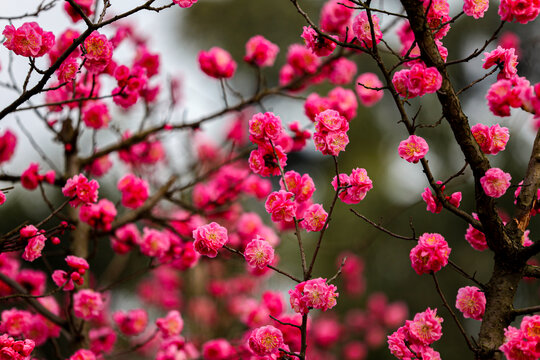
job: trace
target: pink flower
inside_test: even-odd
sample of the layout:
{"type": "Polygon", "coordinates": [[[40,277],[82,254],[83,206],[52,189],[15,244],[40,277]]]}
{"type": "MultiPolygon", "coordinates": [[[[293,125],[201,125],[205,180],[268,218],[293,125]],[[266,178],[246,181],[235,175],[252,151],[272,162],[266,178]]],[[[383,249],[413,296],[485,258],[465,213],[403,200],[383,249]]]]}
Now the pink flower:
{"type": "Polygon", "coordinates": [[[534,360],[538,359],[538,351],[531,345],[535,345],[538,342],[531,342],[524,339],[525,335],[521,329],[517,329],[511,326],[505,329],[505,343],[498,348],[501,350],[509,360],[534,360]]]}
{"type": "Polygon", "coordinates": [[[312,27],[304,26],[303,28],[303,32],[301,36],[304,40],[307,48],[311,50],[314,54],[321,57],[330,55],[336,47],[336,43],[324,37],[319,35],[312,27]]]}
{"type": "Polygon", "coordinates": [[[110,201],[106,199],[101,199],[98,203],[94,204],[86,204],[81,207],[79,213],[80,220],[88,224],[94,228],[100,230],[109,231],[112,227],[112,223],[117,214],[117,211],[114,204],[110,201]]]}
{"type": "Polygon", "coordinates": [[[399,156],[407,161],[412,163],[416,163],[420,160],[424,158],[428,151],[429,147],[426,141],[421,137],[415,135],[411,135],[408,139],[400,142],[398,149],[399,156]]]}
{"type": "Polygon", "coordinates": [[[55,270],[51,276],[53,281],[58,287],[62,287],[63,285],[63,291],[70,291],[74,289],[74,283],[72,279],[67,272],[66,272],[62,270],[55,270]]]}
{"type": "Polygon", "coordinates": [[[116,324],[122,333],[129,336],[133,336],[142,333],[145,329],[148,323],[148,317],[147,312],[143,309],[134,309],[130,310],[126,313],[122,311],[115,312],[113,315],[113,319],[116,324]]]}
{"type": "Polygon", "coordinates": [[[515,54],[515,48],[505,49],[499,46],[491,52],[485,52],[483,62],[484,60],[483,68],[488,69],[496,64],[500,69],[501,67],[501,72],[498,77],[498,79],[510,79],[517,75],[517,69],[516,67],[518,63],[517,59],[519,58],[515,54]]]}
{"type": "Polygon", "coordinates": [[[199,54],[198,59],[201,70],[207,75],[218,79],[223,78],[230,78],[234,75],[237,65],[228,52],[221,48],[217,47],[213,47],[208,51],[200,51],[199,54]]]}
{"type": "MultiPolygon", "coordinates": [[[[469,224],[468,228],[465,235],[465,238],[474,249],[480,251],[485,251],[488,247],[485,235],[484,233],[476,229],[471,225],[469,224]]],[[[473,217],[478,221],[478,217],[476,213],[472,213],[473,217]]]]}
{"type": "Polygon", "coordinates": [[[37,188],[39,185],[40,181],[40,177],[38,173],[39,169],[39,164],[37,163],[31,163],[29,167],[21,174],[21,185],[25,188],[29,190],[33,190],[37,188]]]}
{"type": "Polygon", "coordinates": [[[228,239],[227,229],[225,227],[221,226],[215,222],[206,225],[200,226],[197,229],[193,230],[194,246],[195,250],[202,255],[205,255],[211,258],[217,257],[217,251],[223,247],[227,243],[228,239]]]}
{"type": "Polygon", "coordinates": [[[349,142],[347,134],[349,127],[347,120],[338,112],[334,110],[328,109],[318,114],[315,118],[316,126],[315,124],[316,131],[313,135],[313,137],[317,150],[321,151],[323,155],[329,155],[338,156],[341,151],[344,151],[346,146],[349,142]]]}
{"type": "Polygon", "coordinates": [[[74,56],[70,56],[61,64],[57,71],[58,80],[62,83],[67,83],[75,79],[79,69],[78,59],[74,56]]]}
{"type": "Polygon", "coordinates": [[[2,33],[6,38],[3,44],[7,49],[12,50],[15,54],[27,57],[40,57],[48,53],[55,43],[55,38],[53,32],[46,32],[35,22],[26,22],[17,29],[12,25],[7,25],[2,33]]]}
{"type": "Polygon", "coordinates": [[[423,96],[426,94],[435,92],[442,86],[442,77],[435,67],[426,68],[426,66],[422,63],[417,63],[412,66],[411,69],[406,69],[396,72],[393,77],[392,82],[396,90],[401,97],[408,98],[413,98],[419,96],[423,96]]]}
{"type": "MultiPolygon", "coordinates": [[[[422,199],[426,202],[427,206],[426,210],[436,214],[440,213],[442,210],[442,204],[435,196],[427,186],[422,194],[422,199]]],[[[450,196],[445,196],[446,200],[452,205],[459,208],[462,197],[462,192],[455,192],[450,196]]],[[[441,186],[442,182],[437,180],[437,184],[441,187],[441,191],[444,192],[445,186],[441,186]]]]}
{"type": "Polygon", "coordinates": [[[108,127],[108,124],[111,118],[109,114],[108,108],[106,104],[100,101],[90,101],[85,104],[83,110],[82,119],[86,126],[90,128],[97,129],[104,128],[108,127]]]}
{"type": "Polygon", "coordinates": [[[265,209],[271,216],[272,221],[277,222],[283,221],[287,222],[291,222],[295,216],[297,207],[296,203],[292,200],[294,196],[293,192],[289,192],[282,190],[276,192],[272,192],[268,197],[265,203],[265,209]]]}
{"type": "Polygon", "coordinates": [[[279,138],[282,133],[282,126],[281,119],[272,112],[268,112],[264,113],[258,113],[252,116],[252,117],[249,121],[249,132],[251,141],[257,144],[266,144],[270,140],[275,142],[279,138]]]}
{"type": "Polygon", "coordinates": [[[511,175],[502,171],[501,169],[497,168],[490,168],[480,180],[481,185],[484,191],[489,197],[498,198],[504,195],[510,185],[511,175]]]}
{"type": "Polygon", "coordinates": [[[168,338],[170,337],[179,335],[183,329],[184,322],[180,314],[177,310],[172,310],[167,313],[166,317],[157,319],[156,324],[164,338],[168,338]]]}
{"type": "Polygon", "coordinates": [[[22,228],[20,232],[21,239],[27,239],[28,242],[23,253],[22,258],[27,261],[31,262],[40,257],[43,249],[45,245],[47,238],[32,225],[29,225],[22,228]]]}
{"type": "Polygon", "coordinates": [[[539,15],[540,11],[540,0],[501,0],[499,7],[498,13],[503,21],[514,21],[524,24],[535,19],[539,15]]]}
{"type": "Polygon", "coordinates": [[[357,67],[356,63],[348,59],[341,57],[332,62],[325,68],[327,73],[328,80],[333,84],[338,85],[345,85],[351,83],[355,74],[357,73],[357,67]]]}
{"type": "Polygon", "coordinates": [[[192,6],[199,0],[173,0],[174,3],[178,5],[182,8],[188,8],[192,6]]]}
{"type": "Polygon", "coordinates": [[[98,177],[100,177],[104,175],[110,170],[113,165],[113,163],[108,155],[106,155],[101,157],[94,160],[91,164],[86,166],[85,169],[89,174],[98,177]]]}
{"type": "MultiPolygon", "coordinates": [[[[366,170],[362,168],[357,168],[352,170],[352,172],[350,176],[346,174],[339,174],[339,187],[346,188],[341,190],[340,189],[339,197],[345,204],[356,204],[363,200],[367,194],[367,192],[373,188],[372,182],[368,175],[366,170]]],[[[331,184],[337,192],[338,190],[338,181],[337,177],[334,177],[331,184]]]]}
{"type": "Polygon", "coordinates": [[[289,46],[287,54],[287,63],[291,68],[293,77],[296,76],[300,76],[304,74],[314,74],[317,70],[321,64],[321,59],[305,46],[298,44],[293,44],[289,46]]]}
{"type": "Polygon", "coordinates": [[[109,353],[113,349],[117,339],[116,332],[110,327],[106,326],[106,327],[91,329],[89,332],[90,348],[92,352],[97,353],[109,353]]]}
{"type": "Polygon", "coordinates": [[[204,360],[228,360],[233,358],[235,351],[233,347],[227,340],[223,339],[216,339],[206,342],[202,347],[202,351],[204,360]]]}
{"type": "Polygon", "coordinates": [[[66,197],[73,198],[70,202],[70,206],[76,207],[81,204],[84,204],[96,202],[98,198],[98,191],[99,185],[97,181],[93,180],[89,181],[84,175],[80,174],[67,180],[66,185],[62,188],[62,192],[66,197]]]}
{"type": "MultiPolygon", "coordinates": [[[[89,16],[93,14],[94,0],[75,0],[74,2],[77,4],[86,16],[89,16]]],[[[64,9],[71,18],[74,23],[75,23],[82,19],[82,18],[78,11],[74,8],[67,2],[65,3],[64,4],[64,9]]]]}
{"type": "Polygon", "coordinates": [[[410,259],[413,268],[418,275],[439,271],[443,267],[447,265],[451,250],[444,238],[440,234],[434,233],[424,233],[419,239],[417,245],[410,251],[410,259]]]}
{"type": "Polygon", "coordinates": [[[85,320],[91,320],[96,318],[100,316],[102,311],[104,307],[104,304],[100,293],[94,291],[89,289],[84,289],[78,291],[73,297],[73,307],[75,316],[85,320]]]}
{"type": "Polygon", "coordinates": [[[296,202],[304,202],[310,199],[313,194],[315,190],[315,186],[313,181],[311,177],[307,174],[300,175],[297,171],[289,171],[285,173],[285,175],[280,181],[280,185],[282,190],[286,190],[284,184],[286,184],[288,190],[294,194],[294,198],[296,202]]]}
{"type": "Polygon", "coordinates": [[[376,74],[368,72],[360,75],[356,80],[356,92],[359,98],[361,103],[365,106],[369,107],[374,105],[381,100],[384,94],[382,90],[375,90],[378,88],[382,88],[383,86],[382,82],[379,79],[376,74]]]}
{"type": "Polygon", "coordinates": [[[383,35],[379,23],[379,19],[377,15],[373,14],[372,13],[371,18],[373,26],[374,40],[372,37],[370,22],[366,11],[361,11],[353,20],[352,27],[353,33],[360,43],[367,48],[373,48],[373,39],[377,45],[381,40],[383,35]]]}
{"type": "Polygon", "coordinates": [[[325,311],[334,307],[337,303],[336,298],[340,295],[334,291],[337,291],[337,286],[326,284],[326,279],[320,278],[316,278],[297,284],[294,289],[289,290],[290,300],[291,307],[294,311],[303,315],[307,314],[311,308],[320,309],[325,311]]]}
{"type": "Polygon", "coordinates": [[[247,262],[251,267],[256,267],[262,269],[273,262],[274,258],[274,248],[262,237],[258,236],[257,238],[250,241],[245,248],[244,255],[247,262]]]}
{"type": "Polygon", "coordinates": [[[489,0],[464,0],[463,9],[463,10],[467,16],[471,16],[475,18],[476,19],[483,18],[484,14],[488,9],[489,5],[489,0]]]}
{"type": "Polygon", "coordinates": [[[77,271],[82,275],[83,274],[89,269],[89,265],[87,261],[83,258],[71,255],[67,255],[65,259],[68,266],[77,271]]]}
{"type": "Polygon", "coordinates": [[[428,307],[423,313],[417,313],[412,321],[407,321],[408,328],[411,335],[415,339],[425,345],[429,345],[435,341],[439,340],[442,335],[442,328],[441,324],[444,320],[442,318],[437,316],[436,313],[437,309],[432,310],[428,307]]]}
{"type": "Polygon", "coordinates": [[[335,0],[330,0],[325,3],[321,11],[320,22],[321,29],[326,32],[338,34],[344,38],[347,26],[350,26],[351,18],[354,11],[354,4],[349,1],[335,0]]]}
{"type": "Polygon", "coordinates": [[[112,59],[113,52],[113,48],[112,44],[105,35],[100,34],[96,31],[94,31],[84,40],[83,46],[85,50],[85,55],[86,61],[84,62],[84,66],[90,73],[102,73],[108,65],[112,59]]]}
{"type": "Polygon", "coordinates": [[[158,230],[145,227],[143,230],[143,234],[141,240],[140,238],[139,246],[142,254],[152,257],[162,257],[169,249],[171,245],[169,236],[165,233],[158,230]]]}
{"type": "Polygon", "coordinates": [[[139,230],[135,224],[130,223],[123,226],[117,229],[113,237],[111,237],[111,246],[114,251],[119,254],[125,254],[130,251],[133,246],[140,243],[141,236],[139,230]]]}
{"type": "Polygon", "coordinates": [[[324,209],[322,205],[318,204],[313,204],[307,208],[303,215],[303,219],[300,224],[306,231],[311,232],[321,231],[328,217],[328,213],[324,209]]]}
{"type": "Polygon", "coordinates": [[[148,197],[148,185],[146,181],[137,177],[132,174],[127,174],[118,181],[117,187],[122,193],[122,205],[129,208],[134,209],[138,208],[144,204],[148,197]]]}
{"type": "Polygon", "coordinates": [[[465,318],[471,318],[477,320],[481,320],[484,313],[486,304],[486,300],[485,295],[479,288],[470,286],[462,287],[458,291],[456,299],[456,308],[462,312],[465,318]]]}
{"type": "Polygon", "coordinates": [[[273,66],[277,55],[279,51],[279,47],[262,36],[260,35],[256,35],[248,40],[245,46],[246,50],[246,54],[243,60],[259,67],[264,67],[273,66]]]}
{"type": "Polygon", "coordinates": [[[248,340],[248,345],[252,352],[259,356],[264,356],[277,353],[283,345],[283,336],[282,332],[278,329],[270,325],[268,325],[256,329],[252,331],[250,336],[248,340]]]}
{"type": "Polygon", "coordinates": [[[96,356],[92,351],[85,349],[79,349],[81,350],[77,350],[68,360],[96,360],[96,356]]]}
{"type": "Polygon", "coordinates": [[[14,153],[17,142],[17,138],[14,133],[7,129],[4,134],[0,136],[0,164],[9,161],[14,153]]]}

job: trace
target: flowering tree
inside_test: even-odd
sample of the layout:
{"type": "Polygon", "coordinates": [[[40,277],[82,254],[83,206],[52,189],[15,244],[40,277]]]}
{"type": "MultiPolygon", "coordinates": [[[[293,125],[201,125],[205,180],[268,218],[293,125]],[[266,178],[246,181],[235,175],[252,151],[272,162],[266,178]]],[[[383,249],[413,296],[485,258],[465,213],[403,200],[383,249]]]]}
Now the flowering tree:
{"type": "Polygon", "coordinates": [[[505,126],[470,122],[463,111],[461,94],[498,72],[485,97],[492,115],[506,118],[514,107],[538,117],[540,110],[540,86],[518,75],[518,42],[511,36],[490,52],[506,22],[531,23],[540,15],[539,0],[501,0],[496,11],[501,23],[479,49],[462,58],[442,44],[445,37],[465,17],[482,18],[489,8],[488,0],[464,0],[453,17],[447,0],[403,0],[397,11],[360,0],[329,0],[323,6],[317,23],[297,0],[291,0],[291,8],[306,23],[300,36],[304,43],[290,45],[279,74],[279,85],[268,87],[264,68],[274,66],[280,48],[261,34],[246,41],[244,62],[255,70],[256,87],[251,94],[235,89],[230,81],[239,66],[227,50],[217,47],[198,53],[199,68],[222,88],[223,109],[192,120],[177,115],[179,80],[165,78],[160,71],[160,55],[128,19],[137,12],[156,14],[174,7],[191,8],[197,0],[178,0],[165,4],[147,0],[122,13],[108,0],[49,0],[20,16],[4,17],[3,44],[10,60],[4,67],[8,81],[0,85],[15,96],[0,112],[0,119],[17,118],[20,112],[33,113],[25,122],[38,122],[62,149],[62,167],[56,165],[19,120],[20,131],[5,128],[0,135],[0,164],[9,163],[21,135],[26,135],[42,158],[19,173],[1,172],[0,180],[15,184],[0,191],[0,209],[7,209],[14,193],[33,190],[49,209],[41,220],[19,219],[0,235],[1,359],[53,358],[74,360],[121,358],[136,353],[155,359],[362,359],[386,339],[390,352],[399,359],[441,359],[432,344],[443,337],[441,312],[431,303],[407,321],[407,307],[401,302],[388,303],[384,294],[369,294],[365,312],[350,310],[341,324],[332,314],[339,298],[363,296],[362,260],[353,252],[342,254],[333,273],[316,278],[316,264],[329,235],[340,230],[330,226],[337,207],[362,203],[374,186],[367,169],[358,166],[342,174],[339,157],[355,139],[348,134],[360,104],[365,107],[377,106],[383,96],[390,97],[409,136],[396,145],[397,155],[423,172],[429,185],[419,196],[433,215],[445,211],[467,224],[465,238],[474,250],[490,252],[494,264],[488,282],[483,282],[451,260],[452,244],[441,233],[426,232],[418,236],[411,220],[412,235],[397,234],[351,208],[350,222],[364,221],[387,235],[414,243],[408,258],[417,276],[430,276],[448,316],[463,336],[466,346],[477,359],[536,359],[540,357],[540,307],[513,307],[521,280],[540,277],[539,267],[530,262],[540,249],[529,237],[530,220],[538,212],[540,137],[533,139],[528,164],[516,182],[506,170],[491,165],[497,154],[505,150],[511,132],[505,126]],[[443,182],[428,163],[430,132],[445,122],[467,164],[443,182]],[[333,193],[327,204],[316,203],[315,179],[288,167],[289,155],[304,149],[310,142],[321,156],[333,159],[333,181],[316,185],[333,193]],[[278,111],[268,112],[263,101],[271,97],[290,97],[303,103],[307,121],[283,124],[278,111]],[[482,56],[486,73],[458,90],[448,69],[482,56]],[[166,147],[183,132],[192,135],[193,158],[180,169],[173,165],[166,147]],[[57,35],[28,20],[62,5],[67,29],[57,35]],[[455,304],[443,292],[436,274],[450,266],[470,284],[457,290],[455,304]],[[420,100],[435,98],[443,114],[434,124],[419,123],[420,100]],[[206,122],[229,121],[221,146],[214,143],[200,130],[206,122]],[[280,262],[282,237],[293,237],[299,257],[291,263],[280,262]],[[139,308],[124,307],[122,285],[136,279],[139,308]],[[445,191],[457,177],[471,177],[471,198],[445,191]],[[511,185],[515,188],[515,206],[510,217],[500,212],[495,199],[507,197],[511,185]],[[304,97],[305,91],[326,80],[335,86],[326,97],[314,92],[304,97]],[[380,73],[365,72],[356,77],[358,59],[372,60],[380,73]],[[462,325],[462,317],[482,322],[478,334],[471,333],[462,325]],[[28,58],[27,73],[14,74],[14,57],[28,58]],[[267,280],[273,273],[281,278],[288,300],[267,280]],[[126,114],[140,121],[129,126],[119,120],[126,114]],[[397,31],[399,39],[397,47],[388,39],[397,31]],[[114,177],[115,189],[107,189],[108,178],[114,177]],[[463,210],[462,201],[471,203],[472,211],[463,210]],[[522,315],[518,329],[510,324],[522,315]]]}

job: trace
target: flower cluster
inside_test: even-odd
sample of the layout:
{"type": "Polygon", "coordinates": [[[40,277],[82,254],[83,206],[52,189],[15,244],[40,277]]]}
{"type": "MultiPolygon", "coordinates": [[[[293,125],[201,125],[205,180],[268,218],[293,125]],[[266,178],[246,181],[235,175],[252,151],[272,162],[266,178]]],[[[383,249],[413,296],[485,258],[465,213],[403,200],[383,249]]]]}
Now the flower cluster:
{"type": "Polygon", "coordinates": [[[148,316],[147,312],[143,309],[134,309],[127,312],[118,311],[113,314],[113,319],[116,324],[120,330],[124,335],[130,336],[134,336],[142,333],[145,329],[148,323],[148,316]]]}
{"type": "Polygon", "coordinates": [[[534,20],[540,13],[540,0],[501,0],[498,11],[498,13],[503,21],[514,21],[524,24],[534,20]]]}
{"type": "Polygon", "coordinates": [[[498,76],[498,79],[510,79],[517,75],[517,68],[518,60],[517,62],[518,57],[515,53],[515,49],[513,48],[505,49],[499,46],[491,52],[485,52],[483,62],[484,60],[483,68],[488,69],[496,64],[501,70],[498,76]]]}
{"type": "Polygon", "coordinates": [[[336,299],[339,295],[336,291],[338,287],[326,283],[326,279],[321,278],[317,278],[302,282],[296,285],[294,289],[289,290],[290,300],[291,306],[294,311],[303,315],[307,314],[310,309],[320,309],[325,311],[334,307],[337,303],[336,299]]]}
{"type": "Polygon", "coordinates": [[[215,222],[206,225],[200,226],[197,229],[193,230],[194,246],[195,250],[202,255],[205,255],[209,257],[213,258],[217,256],[217,251],[223,247],[227,243],[228,239],[227,229],[225,227],[221,226],[215,222]]]}
{"type": "Polygon", "coordinates": [[[395,73],[392,80],[393,85],[400,96],[404,98],[412,98],[435,92],[442,86],[442,76],[435,67],[426,67],[422,62],[414,65],[409,69],[404,69],[395,73]]]}
{"type": "Polygon", "coordinates": [[[373,25],[373,29],[374,37],[373,39],[370,20],[366,11],[362,11],[353,19],[352,26],[353,33],[363,47],[369,48],[373,48],[373,40],[375,40],[375,44],[378,44],[381,40],[383,35],[379,23],[379,17],[375,14],[371,14],[371,22],[373,25]]]}
{"type": "Polygon", "coordinates": [[[471,131],[475,139],[480,146],[481,150],[486,154],[492,154],[494,155],[501,151],[505,150],[506,145],[509,139],[509,132],[508,128],[502,127],[498,124],[493,125],[489,127],[480,123],[471,127],[471,131]]]}
{"type": "Polygon", "coordinates": [[[16,340],[6,334],[0,335],[0,356],[2,359],[23,360],[28,358],[35,347],[35,342],[29,339],[21,340],[16,340]]]}
{"type": "Polygon", "coordinates": [[[467,286],[459,289],[456,298],[456,308],[462,312],[465,318],[471,318],[477,320],[482,320],[483,315],[485,310],[486,302],[485,294],[478,288],[473,286],[467,286]]]}
{"type": "Polygon", "coordinates": [[[337,192],[338,191],[338,187],[343,189],[339,193],[339,197],[345,204],[356,204],[363,200],[367,194],[367,192],[373,188],[372,182],[368,175],[366,170],[362,168],[356,168],[352,170],[351,175],[348,175],[343,173],[339,174],[339,184],[338,181],[338,176],[334,177],[331,184],[337,192]]]}
{"type": "Polygon", "coordinates": [[[85,40],[83,44],[85,55],[84,67],[91,73],[102,73],[112,60],[113,50],[112,43],[108,40],[106,36],[95,31],[94,30],[85,40]]]}
{"type": "MultiPolygon", "coordinates": [[[[425,187],[423,194],[422,192],[422,197],[423,201],[427,204],[426,210],[436,214],[440,213],[442,210],[442,204],[432,192],[429,187],[425,187]]],[[[446,200],[452,205],[459,208],[462,197],[462,192],[455,192],[449,196],[445,196],[446,200]]],[[[438,186],[439,186],[441,191],[444,194],[445,187],[441,181],[437,181],[438,186]]]]}
{"type": "Polygon", "coordinates": [[[287,85],[291,83],[293,79],[307,74],[312,74],[316,73],[321,64],[321,59],[308,48],[300,44],[293,44],[289,46],[286,59],[287,63],[281,68],[279,76],[281,85],[287,85]]]}
{"type": "Polygon", "coordinates": [[[286,167],[287,157],[286,152],[283,146],[283,140],[290,139],[283,131],[281,120],[278,116],[270,112],[264,113],[256,113],[249,121],[249,137],[252,142],[258,145],[258,148],[252,151],[249,158],[249,167],[255,173],[263,176],[280,175],[280,168],[286,167]]]}
{"type": "Polygon", "coordinates": [[[321,10],[320,19],[320,26],[323,31],[339,35],[341,40],[344,40],[347,29],[351,24],[351,19],[354,12],[354,4],[348,0],[344,1],[338,0],[332,0],[325,2],[321,10]]]}
{"type": "Polygon", "coordinates": [[[62,188],[62,192],[64,196],[71,198],[70,203],[71,206],[76,207],[82,204],[95,203],[98,198],[98,191],[99,185],[97,181],[95,180],[88,181],[88,180],[84,175],[80,174],[74,176],[66,181],[66,185],[62,188]]]}
{"type": "Polygon", "coordinates": [[[82,205],[79,212],[80,220],[88,224],[95,229],[107,231],[112,228],[112,223],[117,215],[117,211],[115,205],[110,201],[106,199],[103,199],[98,202],[94,204],[90,203],[82,205]]]}
{"type": "Polygon", "coordinates": [[[466,15],[474,17],[476,19],[482,18],[489,7],[489,0],[464,0],[463,6],[463,10],[466,15]]]}
{"type": "Polygon", "coordinates": [[[310,94],[305,101],[304,106],[305,114],[313,121],[315,121],[316,116],[322,112],[329,109],[335,110],[349,121],[350,121],[356,116],[358,105],[355,94],[352,90],[340,87],[336,87],[329,92],[327,97],[322,97],[315,93],[310,94]]]}
{"type": "Polygon", "coordinates": [[[272,354],[277,353],[283,345],[283,335],[281,331],[273,326],[267,325],[256,329],[252,331],[248,341],[249,348],[258,356],[264,356],[272,354]]]}
{"type": "Polygon", "coordinates": [[[279,51],[279,47],[262,36],[260,35],[256,35],[248,40],[245,46],[246,50],[246,54],[244,57],[244,61],[255,65],[259,67],[266,67],[273,66],[277,55],[279,51]]]}
{"type": "MultiPolygon", "coordinates": [[[[91,16],[93,13],[94,4],[94,0],[74,0],[74,3],[76,3],[82,12],[87,16],[91,16]]],[[[68,2],[64,2],[64,9],[70,17],[74,23],[78,22],[78,21],[82,20],[82,15],[68,2]]]]}
{"type": "Polygon", "coordinates": [[[318,114],[315,118],[315,127],[316,131],[313,135],[313,139],[317,150],[321,151],[323,155],[329,155],[338,156],[340,152],[345,150],[346,145],[350,142],[347,133],[349,129],[349,124],[346,118],[340,115],[341,114],[337,111],[329,109],[318,114]]]}
{"type": "Polygon", "coordinates": [[[22,172],[21,177],[21,185],[25,188],[29,190],[33,190],[37,188],[39,184],[45,181],[50,184],[54,184],[55,178],[55,170],[50,170],[44,174],[39,174],[39,163],[31,163],[27,169],[22,172]]]}
{"type": "Polygon", "coordinates": [[[390,352],[397,358],[403,360],[419,358],[424,359],[440,359],[440,354],[428,346],[442,337],[442,325],[443,319],[436,314],[437,309],[426,308],[426,311],[416,314],[413,320],[407,320],[404,326],[401,327],[395,332],[388,337],[388,344],[390,352]]]}
{"type": "Polygon", "coordinates": [[[316,55],[320,57],[327,56],[331,54],[337,46],[335,42],[328,39],[324,37],[319,35],[312,27],[304,26],[303,28],[303,32],[301,36],[304,39],[306,47],[312,51],[316,55]]]}
{"type": "Polygon", "coordinates": [[[532,316],[526,316],[522,319],[521,324],[519,329],[510,326],[505,329],[505,342],[499,349],[504,353],[509,360],[516,360],[520,359],[525,360],[531,360],[538,359],[540,356],[539,346],[540,342],[540,315],[534,315],[532,316]]]}
{"type": "Polygon", "coordinates": [[[504,195],[510,185],[511,175],[505,172],[498,168],[491,168],[487,170],[484,176],[480,178],[480,183],[484,191],[489,197],[498,198],[504,195]]]}
{"type": "Polygon", "coordinates": [[[200,68],[205,74],[216,79],[231,78],[235,73],[237,65],[231,56],[230,53],[223,49],[218,47],[213,47],[208,51],[200,51],[198,58],[200,68]]]}
{"type": "Polygon", "coordinates": [[[326,212],[321,204],[311,204],[305,211],[303,215],[303,219],[300,223],[301,226],[309,232],[316,232],[322,230],[326,222],[328,217],[328,213],[326,212]]]}
{"type": "Polygon", "coordinates": [[[411,264],[413,268],[418,275],[439,271],[443,267],[447,265],[449,256],[451,251],[444,237],[436,233],[424,233],[418,240],[418,244],[411,250],[410,255],[411,264]]]}
{"type": "Polygon", "coordinates": [[[401,141],[398,147],[398,152],[399,156],[407,161],[412,163],[416,163],[420,160],[424,158],[428,151],[429,147],[426,141],[421,137],[414,135],[410,135],[408,139],[401,141]]]}
{"type": "Polygon", "coordinates": [[[516,108],[523,107],[530,112],[537,112],[540,107],[540,101],[537,100],[538,92],[535,93],[534,89],[530,87],[529,81],[521,77],[515,76],[510,79],[501,79],[494,83],[487,92],[486,97],[490,111],[497,116],[503,117],[510,116],[510,108],[516,108]]]}
{"type": "Polygon", "coordinates": [[[40,57],[48,53],[55,43],[54,33],[45,31],[35,22],[26,22],[18,28],[16,28],[12,25],[7,25],[2,33],[6,39],[3,44],[6,48],[12,51],[16,54],[26,57],[40,57]]]}
{"type": "Polygon", "coordinates": [[[22,255],[22,258],[27,261],[31,262],[40,257],[43,249],[45,245],[47,238],[43,235],[44,231],[38,229],[32,225],[27,225],[20,230],[20,234],[21,240],[27,240],[28,242],[22,255]]]}
{"type": "Polygon", "coordinates": [[[271,216],[272,221],[277,222],[291,222],[296,215],[297,204],[294,200],[294,193],[283,190],[278,190],[280,191],[273,192],[269,195],[265,203],[265,209],[271,216]]]}
{"type": "Polygon", "coordinates": [[[449,4],[447,0],[421,0],[425,9],[427,10],[426,19],[428,23],[428,27],[434,32],[434,39],[441,39],[446,36],[450,28],[450,22],[451,18],[449,14],[450,10],[449,4]]]}
{"type": "Polygon", "coordinates": [[[118,181],[117,187],[122,193],[122,204],[126,207],[134,209],[142,206],[148,197],[148,183],[144,180],[139,178],[132,174],[127,174],[118,181]]]}
{"type": "Polygon", "coordinates": [[[117,87],[112,91],[115,104],[123,108],[129,108],[135,104],[136,104],[140,97],[148,93],[148,89],[147,85],[148,79],[147,73],[148,67],[143,67],[135,64],[131,69],[124,65],[120,65],[115,68],[114,72],[114,76],[117,82],[117,87]]]}

